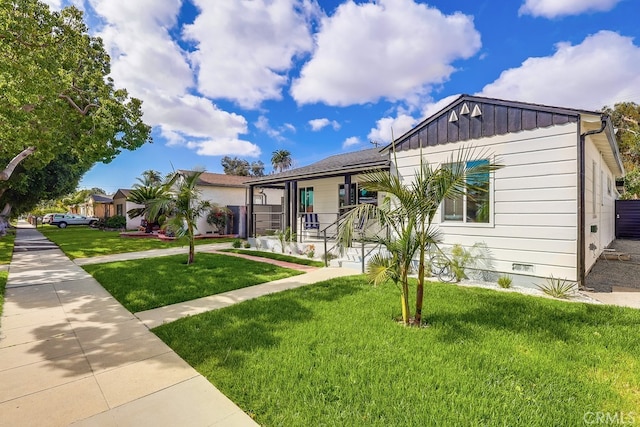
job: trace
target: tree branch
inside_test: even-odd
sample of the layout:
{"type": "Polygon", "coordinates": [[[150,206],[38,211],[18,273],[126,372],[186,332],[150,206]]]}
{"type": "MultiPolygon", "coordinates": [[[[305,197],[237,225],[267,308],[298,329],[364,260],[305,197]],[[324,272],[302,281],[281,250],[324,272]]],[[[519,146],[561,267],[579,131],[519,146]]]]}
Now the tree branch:
{"type": "Polygon", "coordinates": [[[93,107],[98,107],[98,104],[90,103],[86,105],[84,109],[80,108],[69,96],[64,94],[60,94],[58,98],[64,99],[81,114],[84,116],[88,113],[89,109],[93,107]]]}
{"type": "Polygon", "coordinates": [[[11,176],[18,164],[27,157],[32,154],[36,151],[36,147],[31,146],[25,149],[11,160],[7,166],[4,170],[0,172],[0,181],[7,181],[11,176]]]}

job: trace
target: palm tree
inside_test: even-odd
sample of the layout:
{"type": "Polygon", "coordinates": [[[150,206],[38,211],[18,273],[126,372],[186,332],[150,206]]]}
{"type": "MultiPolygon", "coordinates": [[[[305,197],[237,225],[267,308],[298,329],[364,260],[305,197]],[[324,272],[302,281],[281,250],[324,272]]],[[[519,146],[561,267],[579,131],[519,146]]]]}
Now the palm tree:
{"type": "Polygon", "coordinates": [[[389,231],[386,236],[374,238],[386,250],[386,254],[380,254],[373,257],[368,266],[368,274],[371,281],[378,284],[390,279],[399,286],[401,291],[403,320],[405,324],[421,325],[424,291],[426,254],[430,247],[437,248],[441,240],[439,230],[432,224],[439,207],[445,199],[458,197],[472,189],[476,193],[488,190],[471,184],[480,180],[472,178],[484,176],[500,167],[495,163],[478,160],[490,158],[487,153],[480,153],[476,156],[473,150],[467,150],[463,148],[451,157],[450,161],[436,167],[422,161],[414,176],[413,181],[408,185],[403,184],[399,173],[375,172],[364,175],[359,185],[364,189],[385,194],[379,206],[366,204],[360,205],[348,212],[338,226],[338,236],[341,247],[349,245],[354,236],[354,231],[363,218],[373,219],[389,231]],[[409,308],[409,294],[408,277],[412,269],[412,261],[418,253],[418,281],[415,300],[415,312],[411,320],[409,308]]]}
{"type": "Polygon", "coordinates": [[[291,153],[287,150],[277,150],[272,153],[271,163],[275,171],[280,172],[289,169],[292,165],[291,153]]]}
{"type": "MultiPolygon", "coordinates": [[[[166,191],[159,173],[150,169],[142,173],[142,178],[138,177],[139,183],[134,184],[133,188],[128,195],[127,200],[143,206],[138,208],[133,208],[127,211],[127,215],[131,218],[142,217],[146,219],[145,231],[149,233],[153,230],[154,223],[158,218],[149,218],[149,209],[151,201],[162,197],[166,191]]],[[[158,217],[162,215],[161,212],[158,217]]]]}
{"type": "Polygon", "coordinates": [[[209,202],[200,200],[200,192],[196,186],[203,171],[177,171],[170,176],[167,182],[163,187],[165,191],[158,197],[150,201],[149,212],[149,218],[156,218],[163,212],[168,219],[165,227],[171,228],[178,238],[187,237],[189,242],[189,251],[187,264],[192,264],[195,260],[195,231],[198,218],[208,210],[210,206],[209,202]]]}

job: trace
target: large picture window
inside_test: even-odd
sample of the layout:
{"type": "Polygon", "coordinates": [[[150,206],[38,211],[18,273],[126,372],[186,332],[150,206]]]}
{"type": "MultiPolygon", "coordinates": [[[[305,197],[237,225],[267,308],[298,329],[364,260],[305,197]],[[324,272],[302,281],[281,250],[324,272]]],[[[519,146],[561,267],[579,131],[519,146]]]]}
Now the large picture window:
{"type": "MultiPolygon", "coordinates": [[[[490,223],[490,177],[489,172],[485,173],[475,173],[466,178],[467,191],[463,194],[457,197],[445,199],[443,205],[443,221],[470,223],[490,223]]],[[[480,160],[465,163],[466,169],[490,164],[488,160],[480,160]]],[[[460,168],[463,164],[448,165],[452,168],[460,168]]]]}
{"type": "Polygon", "coordinates": [[[299,188],[299,212],[313,212],[313,205],[314,201],[313,192],[313,187],[299,188]]]}

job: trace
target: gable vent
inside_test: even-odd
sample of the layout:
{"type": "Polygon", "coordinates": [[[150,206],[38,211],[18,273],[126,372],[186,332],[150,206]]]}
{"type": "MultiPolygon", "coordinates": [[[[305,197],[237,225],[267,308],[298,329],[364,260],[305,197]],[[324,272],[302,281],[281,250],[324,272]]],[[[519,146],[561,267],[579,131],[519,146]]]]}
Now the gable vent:
{"type": "Polygon", "coordinates": [[[482,113],[480,109],[478,104],[475,104],[471,113],[471,117],[476,117],[482,115],[482,113]]]}
{"type": "Polygon", "coordinates": [[[465,102],[462,107],[460,111],[460,115],[469,114],[470,111],[467,103],[465,102]]]}
{"type": "Polygon", "coordinates": [[[458,121],[458,117],[455,111],[451,111],[451,113],[448,121],[450,122],[454,122],[458,121]]]}

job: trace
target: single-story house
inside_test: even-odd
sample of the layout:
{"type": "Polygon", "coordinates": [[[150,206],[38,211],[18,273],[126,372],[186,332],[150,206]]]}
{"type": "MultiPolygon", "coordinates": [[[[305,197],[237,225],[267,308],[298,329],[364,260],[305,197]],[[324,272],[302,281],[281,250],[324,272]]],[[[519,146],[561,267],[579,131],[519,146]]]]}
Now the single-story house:
{"type": "Polygon", "coordinates": [[[100,194],[90,194],[84,204],[79,205],[79,215],[98,217],[96,218],[106,219],[113,215],[114,210],[113,207],[113,200],[111,196],[100,194]]]}
{"type": "Polygon", "coordinates": [[[129,195],[131,191],[130,189],[118,189],[113,196],[113,203],[115,207],[114,215],[123,216],[126,218],[126,229],[129,230],[137,229],[141,224],[141,218],[137,217],[132,219],[127,214],[128,211],[135,208],[142,208],[143,205],[132,202],[128,200],[129,195]]]}
{"type": "MultiPolygon", "coordinates": [[[[229,223],[223,233],[246,235],[246,208],[249,203],[248,187],[247,182],[252,177],[223,174],[203,172],[200,176],[197,186],[201,193],[201,199],[221,207],[227,207],[231,210],[233,217],[233,223],[229,223]]],[[[269,205],[281,210],[282,202],[282,190],[277,189],[266,189],[259,193],[253,194],[252,204],[256,206],[269,205]]],[[[206,222],[206,214],[199,218],[197,225],[198,232],[202,234],[214,233],[220,230],[206,222]]]]}
{"type": "MultiPolygon", "coordinates": [[[[251,195],[262,185],[282,185],[285,190],[286,225],[294,227],[315,212],[322,228],[339,216],[341,204],[348,205],[363,202],[351,195],[358,194],[358,174],[372,170],[387,169],[397,172],[406,183],[410,182],[422,158],[433,165],[447,163],[460,148],[477,149],[504,166],[486,178],[486,199],[473,203],[465,197],[444,202],[434,221],[441,230],[444,246],[459,244],[466,248],[480,242],[486,246],[495,274],[511,274],[516,284],[538,284],[553,276],[580,284],[603,250],[615,237],[615,180],[625,174],[609,116],[599,112],[463,95],[384,148],[333,156],[309,166],[254,180],[248,186],[251,195]]],[[[366,197],[364,203],[372,202],[366,197]]]]}

